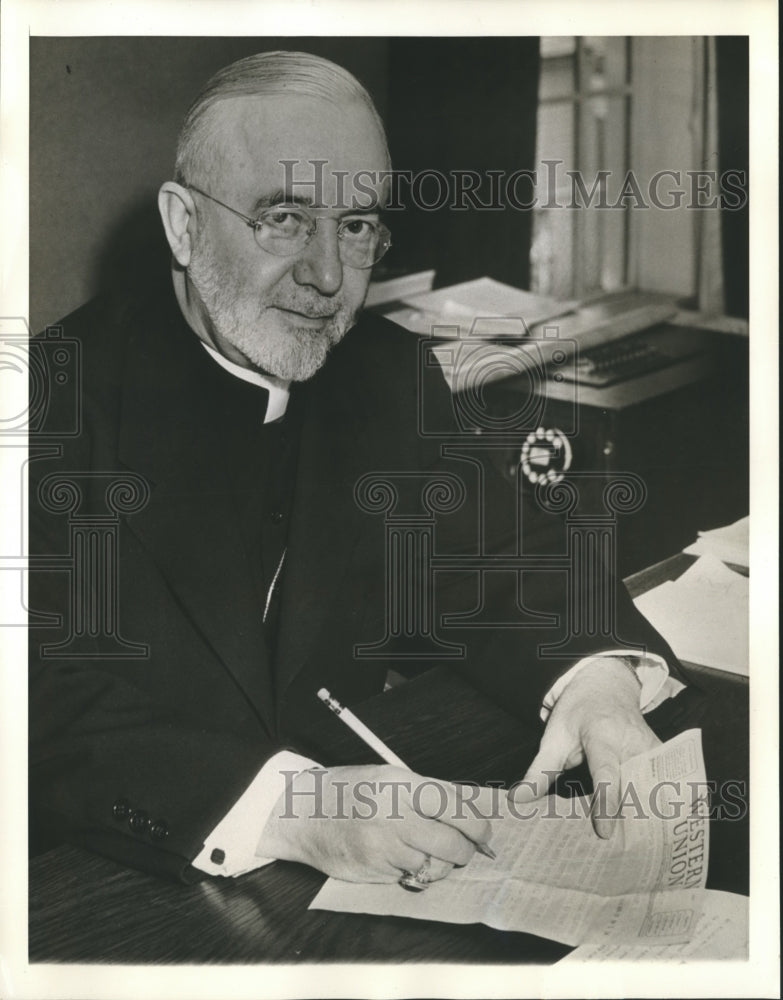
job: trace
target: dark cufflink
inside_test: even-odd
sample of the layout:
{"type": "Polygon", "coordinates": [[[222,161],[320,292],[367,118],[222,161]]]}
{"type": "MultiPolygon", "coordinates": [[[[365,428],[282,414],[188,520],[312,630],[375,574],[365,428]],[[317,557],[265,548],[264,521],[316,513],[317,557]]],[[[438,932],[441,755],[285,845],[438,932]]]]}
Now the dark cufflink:
{"type": "Polygon", "coordinates": [[[222,865],[225,860],[225,852],[219,848],[215,848],[211,853],[210,857],[210,861],[214,864],[218,865],[222,865]]]}

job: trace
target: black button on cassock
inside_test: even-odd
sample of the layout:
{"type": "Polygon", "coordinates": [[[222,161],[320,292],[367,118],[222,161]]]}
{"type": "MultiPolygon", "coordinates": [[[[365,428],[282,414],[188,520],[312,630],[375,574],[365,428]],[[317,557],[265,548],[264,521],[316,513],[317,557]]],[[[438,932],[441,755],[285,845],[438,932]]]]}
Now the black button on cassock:
{"type": "Polygon", "coordinates": [[[281,511],[276,511],[271,514],[271,520],[273,524],[280,524],[284,519],[284,515],[281,511]]]}
{"type": "Polygon", "coordinates": [[[112,806],[112,814],[115,819],[120,821],[126,819],[130,813],[131,807],[129,801],[126,799],[117,799],[112,806]]]}
{"type": "Polygon", "coordinates": [[[151,822],[149,829],[149,834],[150,838],[156,841],[162,841],[169,835],[169,829],[167,823],[163,820],[159,819],[151,822]]]}
{"type": "Polygon", "coordinates": [[[132,831],[136,833],[142,833],[148,829],[150,822],[150,818],[148,814],[142,810],[133,810],[128,817],[128,823],[132,831]]]}

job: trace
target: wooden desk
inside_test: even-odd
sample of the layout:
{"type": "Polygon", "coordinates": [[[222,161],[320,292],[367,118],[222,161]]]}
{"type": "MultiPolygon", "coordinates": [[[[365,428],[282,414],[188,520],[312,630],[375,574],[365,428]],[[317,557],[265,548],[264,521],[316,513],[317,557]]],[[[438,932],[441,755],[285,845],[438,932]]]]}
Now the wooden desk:
{"type": "MultiPolygon", "coordinates": [[[[306,866],[280,862],[238,879],[207,879],[191,886],[173,885],[72,847],[59,847],[30,861],[29,948],[30,961],[144,963],[232,963],[346,961],[411,962],[552,963],[568,953],[568,947],[530,935],[492,930],[482,925],[465,926],[388,917],[331,913],[306,909],[325,879],[306,866]]],[[[453,780],[512,783],[520,778],[537,750],[538,733],[530,733],[524,741],[517,721],[442,667],[363,704],[360,715],[388,744],[421,773],[453,780]]],[[[694,723],[703,726],[708,774],[728,774],[735,755],[727,737],[731,725],[742,739],[747,727],[747,690],[731,675],[698,677],[711,692],[723,692],[722,713],[711,707],[694,723]],[[708,755],[707,743],[717,748],[708,755]]],[[[747,824],[725,824],[711,831],[710,887],[747,892],[747,824]]],[[[638,593],[684,568],[677,556],[629,580],[629,586],[638,593]]],[[[657,711],[674,713],[651,723],[663,739],[684,728],[681,716],[689,691],[657,711]]],[[[347,728],[341,750],[346,759],[367,762],[367,750],[347,728]]]]}

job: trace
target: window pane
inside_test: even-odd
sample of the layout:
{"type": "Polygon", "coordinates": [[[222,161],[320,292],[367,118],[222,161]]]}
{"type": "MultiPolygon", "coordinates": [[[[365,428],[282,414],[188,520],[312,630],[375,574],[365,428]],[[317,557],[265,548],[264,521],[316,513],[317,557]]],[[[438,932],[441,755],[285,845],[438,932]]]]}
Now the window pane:
{"type": "Polygon", "coordinates": [[[579,65],[581,77],[580,81],[580,90],[584,93],[592,93],[607,90],[623,88],[627,82],[628,74],[627,46],[625,37],[601,37],[592,36],[581,39],[579,65]]]}
{"type": "Polygon", "coordinates": [[[556,58],[564,56],[573,55],[576,51],[576,36],[564,36],[542,36],[540,39],[540,54],[542,59],[556,58]]]}
{"type": "Polygon", "coordinates": [[[560,99],[570,99],[574,93],[576,64],[573,56],[564,56],[542,60],[539,84],[539,101],[544,102],[560,99]]]}
{"type": "Polygon", "coordinates": [[[561,104],[542,105],[539,109],[537,117],[537,159],[539,166],[537,188],[540,202],[549,201],[555,192],[549,190],[551,172],[540,168],[541,160],[555,160],[562,161],[562,166],[558,168],[557,175],[558,184],[566,180],[564,170],[576,168],[575,119],[575,105],[570,102],[561,104]]]}
{"type": "Polygon", "coordinates": [[[621,287],[626,281],[627,238],[627,211],[623,206],[609,209],[596,206],[616,203],[627,169],[629,65],[627,39],[620,37],[565,38],[541,40],[541,97],[537,118],[537,207],[534,212],[531,258],[531,286],[536,292],[567,298],[621,287]]]}
{"type": "Polygon", "coordinates": [[[572,97],[575,89],[576,54],[577,48],[575,36],[550,36],[540,38],[541,64],[539,86],[539,102],[572,97]]]}

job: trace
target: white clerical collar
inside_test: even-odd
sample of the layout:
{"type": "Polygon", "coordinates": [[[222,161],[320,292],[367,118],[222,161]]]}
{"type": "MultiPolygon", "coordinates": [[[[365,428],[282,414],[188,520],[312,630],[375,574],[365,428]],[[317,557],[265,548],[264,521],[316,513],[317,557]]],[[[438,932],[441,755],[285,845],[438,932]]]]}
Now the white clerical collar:
{"type": "Polygon", "coordinates": [[[280,418],[285,414],[289,398],[290,381],[271,376],[243,367],[228,359],[208,344],[201,340],[202,345],[211,357],[226,370],[235,376],[246,381],[260,386],[268,391],[269,397],[264,423],[272,422],[280,418]]]}

